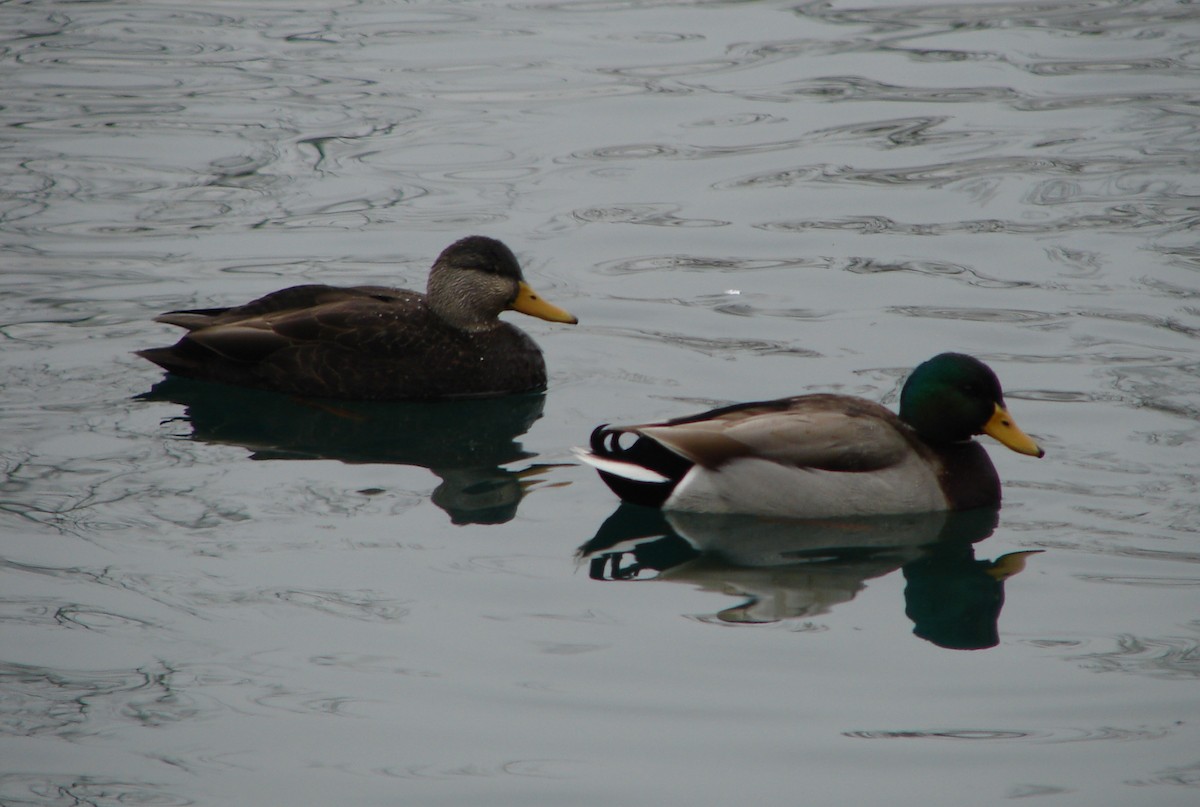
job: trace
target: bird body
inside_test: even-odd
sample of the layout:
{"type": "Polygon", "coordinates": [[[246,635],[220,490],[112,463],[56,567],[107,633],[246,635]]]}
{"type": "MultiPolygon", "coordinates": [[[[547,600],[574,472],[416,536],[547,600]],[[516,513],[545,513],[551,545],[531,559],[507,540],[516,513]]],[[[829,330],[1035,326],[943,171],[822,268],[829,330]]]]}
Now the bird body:
{"type": "Polygon", "coordinates": [[[515,258],[505,245],[495,240],[474,235],[447,247],[432,267],[427,294],[379,286],[337,287],[313,284],[279,290],[242,306],[169,312],[155,319],[189,331],[175,346],[139,351],[139,355],[178,375],[305,396],[366,400],[408,400],[492,396],[543,389],[547,379],[542,351],[525,332],[497,318],[501,310],[512,309],[553,321],[575,323],[575,317],[539,298],[524,281],[515,258]]]}
{"type": "Polygon", "coordinates": [[[864,399],[846,395],[818,394],[736,405],[658,423],[598,428],[592,434],[590,450],[579,450],[579,457],[598,469],[603,480],[625,501],[673,510],[810,518],[911,513],[993,506],[1000,501],[1000,482],[985,449],[970,437],[985,431],[1019,452],[1041,456],[1041,449],[1010,421],[996,376],[978,360],[959,354],[942,354],[914,371],[902,395],[901,415],[864,399]]]}

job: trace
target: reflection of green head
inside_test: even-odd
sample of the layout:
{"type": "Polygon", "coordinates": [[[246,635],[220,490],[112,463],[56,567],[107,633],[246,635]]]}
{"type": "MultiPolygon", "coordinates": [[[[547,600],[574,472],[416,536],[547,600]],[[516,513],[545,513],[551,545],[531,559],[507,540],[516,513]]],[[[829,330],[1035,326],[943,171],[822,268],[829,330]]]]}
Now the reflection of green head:
{"type": "Polygon", "coordinates": [[[987,574],[988,563],[967,557],[940,557],[935,555],[907,565],[904,569],[906,614],[914,623],[914,634],[941,647],[949,649],[983,649],[995,646],[999,642],[997,621],[1004,601],[1004,585],[987,574]]]}
{"type": "MultiPolygon", "coordinates": [[[[955,529],[948,532],[956,537],[930,546],[928,554],[905,565],[902,570],[906,581],[904,594],[906,615],[914,622],[914,635],[947,649],[970,650],[991,648],[999,643],[997,622],[1005,600],[1005,581],[1025,568],[1028,558],[1041,550],[1031,550],[1009,553],[993,561],[975,559],[972,543],[992,533],[989,526],[984,534],[973,534],[955,529]]],[[[995,510],[982,509],[963,513],[969,520],[958,523],[968,527],[983,527],[988,520],[995,526],[995,510]]]]}

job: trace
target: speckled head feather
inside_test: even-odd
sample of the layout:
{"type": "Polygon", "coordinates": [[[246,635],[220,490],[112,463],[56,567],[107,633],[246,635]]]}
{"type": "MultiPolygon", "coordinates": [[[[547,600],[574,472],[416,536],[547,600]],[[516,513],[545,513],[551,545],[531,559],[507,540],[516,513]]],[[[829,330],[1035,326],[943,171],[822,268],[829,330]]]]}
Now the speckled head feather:
{"type": "Polygon", "coordinates": [[[438,256],[434,265],[452,264],[462,269],[471,269],[514,279],[519,281],[524,279],[518,260],[509,247],[499,240],[484,236],[472,235],[463,238],[446,247],[438,256]]]}

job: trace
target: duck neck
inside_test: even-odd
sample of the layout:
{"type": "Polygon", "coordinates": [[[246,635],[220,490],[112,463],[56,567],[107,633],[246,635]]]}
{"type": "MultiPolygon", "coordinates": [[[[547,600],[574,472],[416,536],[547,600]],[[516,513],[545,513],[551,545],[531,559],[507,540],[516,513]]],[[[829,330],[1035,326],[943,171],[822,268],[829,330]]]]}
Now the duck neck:
{"type": "MultiPolygon", "coordinates": [[[[432,272],[429,277],[426,295],[429,306],[435,315],[456,329],[468,332],[482,332],[494,329],[502,325],[497,315],[505,308],[505,294],[498,295],[494,284],[490,282],[479,283],[479,273],[445,269],[432,272]]],[[[490,281],[492,276],[482,275],[484,281],[490,281]]]]}

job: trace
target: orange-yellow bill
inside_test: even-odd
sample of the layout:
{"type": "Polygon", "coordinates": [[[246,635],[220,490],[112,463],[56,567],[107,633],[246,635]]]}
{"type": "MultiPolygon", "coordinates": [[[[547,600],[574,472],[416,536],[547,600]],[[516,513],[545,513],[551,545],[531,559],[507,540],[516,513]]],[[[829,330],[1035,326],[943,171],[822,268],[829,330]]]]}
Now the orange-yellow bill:
{"type": "Polygon", "coordinates": [[[523,280],[519,285],[518,295],[510,306],[511,309],[532,316],[550,321],[571,324],[577,324],[577,318],[565,310],[548,302],[542,298],[523,280]]]}
{"type": "Polygon", "coordinates": [[[1005,408],[996,403],[995,412],[983,428],[983,432],[997,440],[1007,447],[1019,453],[1041,458],[1046,454],[1035,441],[1020,429],[1005,408]]]}

